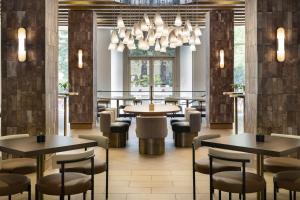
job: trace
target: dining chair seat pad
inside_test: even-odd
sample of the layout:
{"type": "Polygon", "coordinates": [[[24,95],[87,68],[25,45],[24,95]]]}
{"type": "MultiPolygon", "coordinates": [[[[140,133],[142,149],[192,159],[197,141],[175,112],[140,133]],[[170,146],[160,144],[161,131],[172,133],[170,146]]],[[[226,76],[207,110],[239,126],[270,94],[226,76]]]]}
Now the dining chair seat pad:
{"type": "Polygon", "coordinates": [[[274,181],[278,187],[278,188],[287,189],[285,190],[295,191],[299,192],[300,190],[300,171],[292,170],[290,171],[284,171],[277,173],[274,177],[274,181]]]}
{"type": "Polygon", "coordinates": [[[129,118],[118,118],[117,117],[116,122],[123,122],[129,124],[129,127],[131,125],[131,121],[133,121],[129,118]]]}
{"type": "MultiPolygon", "coordinates": [[[[213,174],[212,180],[213,178],[213,187],[216,189],[227,192],[236,193],[242,193],[242,187],[243,183],[242,176],[242,172],[240,171],[222,171],[224,172],[220,172],[213,174]]],[[[256,174],[252,173],[246,172],[246,184],[245,193],[251,193],[263,191],[265,189],[266,185],[264,178],[256,174]]]]}
{"type": "Polygon", "coordinates": [[[10,159],[4,160],[2,162],[2,167],[0,171],[0,172],[7,173],[24,174],[28,174],[36,172],[36,160],[31,158],[14,158],[10,159]]]}
{"type": "Polygon", "coordinates": [[[128,132],[129,128],[129,127],[128,123],[122,122],[115,122],[111,123],[111,132],[116,133],[124,133],[128,132]]]}
{"type": "Polygon", "coordinates": [[[9,194],[17,194],[27,190],[30,185],[30,179],[27,177],[23,175],[17,174],[11,174],[1,173],[0,176],[0,196],[5,196],[9,194]]]}
{"type": "Polygon", "coordinates": [[[186,118],[182,117],[180,118],[174,118],[170,120],[170,124],[172,125],[177,122],[186,122],[186,118]]]}
{"type": "Polygon", "coordinates": [[[272,157],[264,159],[264,171],[272,172],[273,173],[277,173],[282,171],[299,170],[300,170],[300,160],[295,158],[289,157],[272,157]]]}
{"type": "Polygon", "coordinates": [[[191,129],[190,128],[190,123],[187,121],[183,121],[181,122],[176,122],[172,124],[172,128],[173,132],[178,133],[189,133],[191,129]]]}
{"type": "MultiPolygon", "coordinates": [[[[200,159],[202,160],[195,161],[195,171],[196,171],[203,174],[209,174],[209,169],[210,165],[209,160],[208,158],[203,158],[205,159],[200,159]]],[[[241,169],[240,167],[227,165],[221,163],[215,162],[213,164],[213,170],[212,168],[213,173],[215,173],[225,171],[240,171],[241,169]]]]}
{"type": "MultiPolygon", "coordinates": [[[[90,175],[91,175],[91,163],[85,163],[84,165],[80,164],[82,165],[74,166],[70,167],[66,166],[65,169],[66,172],[76,172],[85,174],[90,175]]],[[[95,159],[94,162],[94,174],[98,174],[102,173],[106,171],[106,162],[104,162],[98,159],[95,159]]]]}
{"type": "MultiPolygon", "coordinates": [[[[71,172],[67,172],[63,175],[65,175],[64,186],[64,191],[65,195],[71,195],[83,193],[87,191],[91,188],[91,176],[80,173],[71,172]]],[[[44,194],[53,195],[60,195],[61,193],[61,186],[62,188],[61,181],[61,174],[59,173],[54,173],[56,174],[52,174],[45,176],[38,182],[37,187],[39,191],[40,192],[44,194]]]]}

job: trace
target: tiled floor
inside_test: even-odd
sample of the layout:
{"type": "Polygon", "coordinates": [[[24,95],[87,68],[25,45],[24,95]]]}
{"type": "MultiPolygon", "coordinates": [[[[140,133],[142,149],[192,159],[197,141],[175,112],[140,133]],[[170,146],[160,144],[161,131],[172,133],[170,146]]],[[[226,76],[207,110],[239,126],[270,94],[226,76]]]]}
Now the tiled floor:
{"type": "MultiPolygon", "coordinates": [[[[130,129],[130,139],[126,148],[122,149],[110,149],[110,153],[109,198],[111,200],[172,200],[192,200],[192,150],[189,148],[180,149],[173,146],[172,134],[170,131],[166,143],[166,151],[164,155],[160,156],[141,156],[138,152],[138,141],[135,134],[135,122],[134,122],[130,129]]],[[[209,189],[209,183],[208,176],[197,174],[197,199],[205,200],[209,199],[208,193],[209,189]]],[[[105,183],[104,174],[96,176],[95,185],[96,200],[104,199],[104,191],[105,183]]],[[[95,133],[100,134],[99,128],[91,130],[74,130],[68,133],[73,136],[80,134],[90,134],[95,133]]],[[[200,134],[213,133],[219,133],[223,135],[227,135],[232,134],[232,130],[210,130],[204,127],[200,134]]],[[[268,199],[273,199],[272,178],[272,174],[264,174],[268,183],[268,199]]],[[[279,198],[281,200],[288,199],[287,191],[280,191],[279,198]]],[[[203,148],[197,153],[197,157],[206,156],[207,150],[203,148]]],[[[104,156],[104,151],[96,148],[96,156],[104,156]]],[[[17,195],[12,199],[26,199],[26,194],[21,195],[17,195]]],[[[256,194],[247,195],[247,198],[252,200],[256,199],[256,194]]],[[[78,200],[82,199],[82,195],[78,195],[71,198],[78,200]]],[[[45,196],[45,199],[58,199],[58,197],[45,196]]],[[[35,176],[30,174],[34,185],[35,176]]],[[[222,199],[228,199],[227,193],[222,199]]],[[[235,194],[232,199],[239,199],[235,194]]],[[[47,173],[53,172],[53,170],[48,170],[47,173]]],[[[249,170],[255,170],[251,168],[249,170]]]]}

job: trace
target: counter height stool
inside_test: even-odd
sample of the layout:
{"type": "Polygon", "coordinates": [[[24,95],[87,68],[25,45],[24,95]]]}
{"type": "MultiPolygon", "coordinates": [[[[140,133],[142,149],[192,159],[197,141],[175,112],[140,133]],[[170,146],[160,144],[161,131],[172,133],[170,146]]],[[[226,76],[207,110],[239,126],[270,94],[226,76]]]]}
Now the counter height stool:
{"type": "MultiPolygon", "coordinates": [[[[193,172],[193,199],[196,200],[196,172],[203,174],[209,175],[209,171],[210,167],[209,163],[209,159],[208,157],[200,159],[201,160],[196,160],[196,152],[201,146],[201,141],[211,139],[218,138],[221,136],[217,134],[207,134],[205,135],[201,135],[193,139],[193,151],[192,160],[193,172]]],[[[242,169],[241,168],[232,164],[225,163],[221,163],[215,162],[212,169],[213,173],[225,171],[239,171],[242,169]]],[[[222,152],[225,154],[226,152],[227,151],[222,152]]]]}
{"type": "MultiPolygon", "coordinates": [[[[30,158],[8,158],[10,159],[2,160],[1,163],[2,167],[1,165],[0,173],[8,173],[19,174],[23,174],[23,175],[32,173],[36,172],[36,167],[37,167],[36,163],[36,159],[30,158]]],[[[27,134],[20,134],[18,135],[14,135],[2,136],[0,137],[0,141],[6,140],[19,139],[26,138],[30,136],[27,134]]]]}
{"type": "Polygon", "coordinates": [[[87,191],[91,189],[91,200],[95,199],[94,198],[94,151],[90,150],[82,153],[71,154],[65,155],[57,155],[53,156],[53,168],[60,168],[60,173],[56,173],[48,175],[43,177],[37,182],[36,187],[36,199],[38,199],[38,194],[40,193],[55,196],[59,196],[61,200],[63,200],[65,196],[68,196],[68,199],[70,199],[72,195],[83,193],[83,200],[85,200],[87,191]],[[90,176],[83,173],[71,172],[66,172],[65,169],[74,165],[77,166],[78,164],[85,165],[90,163],[90,176]]]}
{"type": "MultiPolygon", "coordinates": [[[[96,141],[98,145],[98,147],[105,149],[106,153],[104,161],[103,161],[97,157],[95,157],[94,164],[94,174],[99,174],[105,172],[106,172],[105,177],[106,182],[105,195],[106,199],[108,199],[108,181],[109,157],[109,139],[106,137],[98,135],[79,135],[79,138],[91,140],[96,141]]],[[[65,168],[65,172],[76,172],[85,174],[90,175],[91,170],[91,166],[90,163],[85,163],[87,164],[83,165],[79,163],[79,164],[68,167],[67,165],[65,168]]],[[[69,154],[65,154],[63,155],[67,155],[69,154]]]]}
{"type": "Polygon", "coordinates": [[[159,155],[164,153],[165,151],[165,136],[166,138],[168,132],[167,127],[167,120],[165,116],[138,116],[137,119],[136,130],[136,134],[139,139],[139,150],[140,154],[159,155]]]}
{"type": "MultiPolygon", "coordinates": [[[[300,160],[296,158],[290,157],[270,157],[265,159],[264,160],[264,171],[268,172],[277,173],[283,171],[299,170],[300,172],[300,160]]],[[[290,135],[278,134],[272,133],[271,136],[282,137],[297,139],[300,139],[300,136],[290,135]]]]}
{"type": "Polygon", "coordinates": [[[298,170],[293,170],[291,171],[284,171],[280,172],[275,175],[273,180],[274,182],[274,200],[277,200],[277,193],[278,189],[285,189],[289,191],[289,199],[292,200],[296,200],[296,192],[300,192],[300,171],[298,170]]]}
{"type": "Polygon", "coordinates": [[[170,124],[173,125],[173,123],[180,122],[185,122],[189,121],[189,112],[193,111],[197,111],[196,110],[195,108],[186,108],[185,110],[184,117],[181,117],[173,118],[170,120],[170,124]]]}
{"type": "Polygon", "coordinates": [[[246,200],[246,193],[253,193],[264,192],[264,200],[266,200],[266,182],[264,178],[259,175],[254,173],[246,172],[246,164],[250,163],[251,159],[249,154],[243,153],[232,153],[228,152],[225,154],[221,152],[216,149],[210,149],[209,153],[210,167],[209,171],[210,177],[210,200],[213,200],[213,194],[215,189],[219,190],[219,200],[221,200],[221,192],[223,191],[229,193],[229,200],[231,200],[231,194],[233,193],[242,194],[242,199],[246,200]],[[214,169],[215,162],[222,162],[234,164],[235,163],[240,163],[241,167],[242,167],[242,171],[225,171],[214,173],[213,169],[214,169]]]}
{"type": "Polygon", "coordinates": [[[190,111],[189,114],[189,121],[183,122],[176,122],[172,124],[172,129],[174,133],[175,145],[177,147],[190,147],[192,146],[193,138],[198,136],[198,133],[201,129],[201,115],[199,111],[190,111]]]}
{"type": "Polygon", "coordinates": [[[127,136],[129,128],[129,124],[124,122],[115,122],[114,119],[113,115],[111,111],[102,111],[100,115],[100,130],[103,134],[103,136],[105,136],[109,138],[109,146],[113,148],[119,148],[124,147],[126,146],[127,136]]]}

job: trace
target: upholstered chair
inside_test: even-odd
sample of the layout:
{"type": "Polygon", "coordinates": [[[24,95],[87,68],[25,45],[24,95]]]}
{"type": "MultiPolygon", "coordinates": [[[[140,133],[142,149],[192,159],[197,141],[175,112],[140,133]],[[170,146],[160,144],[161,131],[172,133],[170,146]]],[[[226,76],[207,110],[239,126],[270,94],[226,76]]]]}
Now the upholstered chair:
{"type": "MultiPolygon", "coordinates": [[[[199,159],[196,159],[196,153],[198,149],[202,146],[201,143],[204,140],[212,139],[220,137],[220,135],[216,134],[207,134],[205,135],[201,135],[193,139],[192,163],[193,169],[193,199],[196,200],[196,172],[203,174],[209,175],[209,171],[210,167],[209,162],[209,158],[207,157],[199,159]]],[[[220,163],[214,163],[212,170],[213,170],[213,173],[225,171],[240,171],[241,168],[238,166],[236,166],[231,163],[222,163],[218,162],[220,163]]],[[[226,151],[222,151],[225,153],[226,155],[226,151]]]]}
{"type": "Polygon", "coordinates": [[[145,154],[156,155],[163,154],[165,151],[165,136],[166,138],[168,132],[167,127],[167,118],[164,116],[138,116],[136,120],[137,120],[136,129],[136,134],[139,139],[139,151],[141,154],[145,154]]]}
{"type": "MultiPolygon", "coordinates": [[[[36,159],[30,158],[9,158],[2,161],[2,166],[0,170],[0,173],[6,173],[23,174],[23,175],[32,173],[36,172],[36,159]]],[[[0,141],[6,140],[19,139],[25,138],[30,136],[27,134],[21,134],[17,135],[0,136],[0,141]]],[[[10,157],[10,155],[7,156],[10,157]]]]}
{"type": "Polygon", "coordinates": [[[244,153],[238,152],[226,151],[226,153],[217,149],[209,149],[209,154],[210,166],[209,170],[210,178],[210,200],[213,200],[214,189],[219,190],[219,199],[221,199],[221,192],[229,192],[229,200],[232,198],[232,193],[236,193],[242,195],[242,199],[245,200],[247,193],[254,193],[263,192],[264,196],[263,200],[267,200],[266,195],[266,182],[264,178],[259,175],[254,173],[246,172],[246,165],[251,162],[252,155],[244,153]],[[230,163],[235,165],[238,164],[243,169],[240,171],[225,171],[213,173],[214,166],[217,162],[222,163],[224,162],[229,164],[230,163]]]}
{"type": "Polygon", "coordinates": [[[278,173],[275,175],[273,180],[274,182],[274,200],[277,200],[277,193],[279,190],[280,189],[284,189],[289,191],[289,200],[296,200],[296,193],[299,192],[300,192],[300,170],[291,170],[289,171],[282,171],[278,173]]]}
{"type": "Polygon", "coordinates": [[[129,124],[124,122],[118,122],[114,121],[114,112],[110,111],[104,111],[100,113],[100,131],[104,134],[102,135],[109,138],[109,143],[110,147],[116,148],[125,147],[126,145],[127,136],[129,128],[129,124]]]}
{"type": "Polygon", "coordinates": [[[91,200],[95,199],[94,198],[94,150],[90,150],[85,152],[80,153],[66,154],[62,154],[54,155],[52,165],[53,169],[59,169],[59,173],[50,174],[43,177],[37,182],[36,187],[36,200],[40,193],[55,196],[59,196],[61,200],[63,200],[65,196],[68,196],[68,199],[70,199],[72,195],[83,194],[83,199],[86,200],[86,193],[91,189],[91,200]],[[72,172],[66,172],[65,169],[75,167],[79,165],[90,165],[90,170],[89,175],[84,173],[72,172]]]}
{"type": "Polygon", "coordinates": [[[187,115],[189,121],[181,122],[176,122],[172,124],[172,129],[174,133],[175,145],[177,147],[191,147],[194,137],[197,137],[201,129],[201,115],[199,111],[189,111],[187,115]]]}
{"type": "MultiPolygon", "coordinates": [[[[98,158],[100,157],[95,156],[94,165],[94,174],[98,174],[106,172],[105,176],[106,184],[105,192],[106,194],[105,196],[107,200],[108,198],[108,181],[109,161],[109,140],[107,137],[101,136],[97,134],[98,135],[79,135],[79,138],[91,140],[96,141],[99,147],[105,150],[105,157],[104,159],[98,158]]],[[[74,163],[71,167],[66,166],[65,169],[66,172],[76,172],[85,174],[90,175],[91,170],[90,166],[91,167],[90,163],[86,163],[85,165],[80,164],[75,165],[74,163]]]]}
{"type": "Polygon", "coordinates": [[[186,108],[185,110],[184,117],[173,118],[170,120],[170,124],[173,125],[173,123],[180,122],[185,122],[189,121],[189,112],[193,111],[197,111],[196,110],[195,108],[186,108]]]}

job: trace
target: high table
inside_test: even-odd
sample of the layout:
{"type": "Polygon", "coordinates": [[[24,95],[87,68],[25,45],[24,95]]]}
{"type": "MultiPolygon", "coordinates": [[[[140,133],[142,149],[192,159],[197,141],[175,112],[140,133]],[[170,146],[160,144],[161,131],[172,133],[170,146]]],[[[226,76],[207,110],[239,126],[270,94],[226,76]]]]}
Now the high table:
{"type": "MultiPolygon", "coordinates": [[[[244,134],[234,135],[219,138],[207,140],[203,140],[201,143],[202,146],[205,146],[230,150],[239,151],[249,153],[256,154],[257,160],[257,174],[263,177],[264,173],[264,156],[279,157],[288,155],[297,151],[300,147],[300,140],[296,139],[279,137],[273,136],[265,136],[265,142],[256,142],[256,134],[242,133],[244,134]]],[[[257,199],[259,200],[263,198],[261,192],[257,199]]]]}
{"type": "MultiPolygon", "coordinates": [[[[60,152],[78,149],[83,149],[85,148],[97,146],[97,142],[89,140],[82,139],[63,136],[51,135],[47,135],[45,143],[37,143],[36,137],[31,137],[19,139],[4,140],[0,141],[0,151],[22,157],[36,157],[37,161],[37,173],[36,178],[37,182],[43,177],[45,162],[45,155],[60,152]]],[[[38,198],[39,200],[43,200],[43,196],[40,194],[38,198]]]]}
{"type": "MultiPolygon", "coordinates": [[[[245,98],[245,94],[242,92],[223,92],[223,96],[224,95],[230,96],[229,97],[234,99],[234,116],[235,130],[235,134],[238,134],[238,98],[246,99],[245,98]]],[[[244,104],[245,106],[245,101],[244,104]]]]}
{"type": "Polygon", "coordinates": [[[143,105],[127,106],[124,108],[124,112],[127,113],[139,115],[146,116],[164,116],[170,113],[175,113],[180,111],[180,109],[178,106],[174,105],[156,104],[154,106],[154,110],[151,110],[149,109],[149,105],[143,105]]]}

